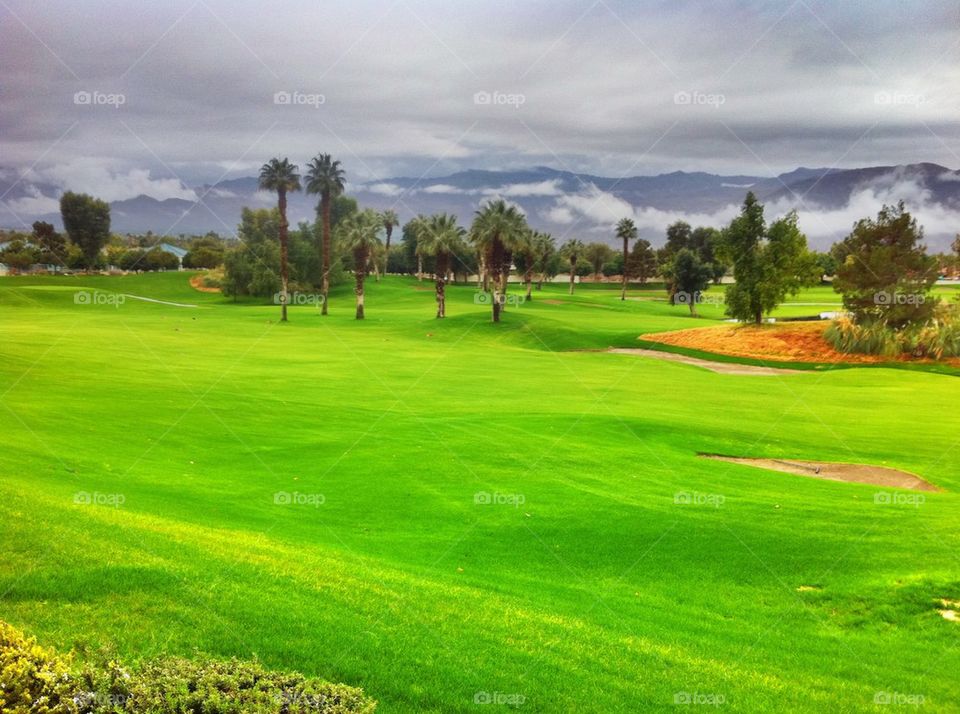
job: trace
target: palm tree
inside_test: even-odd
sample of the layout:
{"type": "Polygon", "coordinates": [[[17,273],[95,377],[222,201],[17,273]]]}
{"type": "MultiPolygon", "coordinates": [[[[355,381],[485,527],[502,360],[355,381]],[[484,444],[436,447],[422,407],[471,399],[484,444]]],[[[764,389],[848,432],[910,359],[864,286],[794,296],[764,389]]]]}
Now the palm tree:
{"type": "Polygon", "coordinates": [[[446,279],[450,269],[451,259],[464,248],[463,238],[466,230],[457,225],[457,216],[441,213],[430,217],[423,225],[418,237],[418,248],[424,254],[433,256],[435,260],[435,276],[437,311],[437,318],[445,318],[445,289],[446,279]]]}
{"type": "Polygon", "coordinates": [[[319,209],[322,220],[322,283],[321,290],[323,298],[321,314],[328,315],[329,276],[331,263],[331,227],[330,223],[331,205],[333,198],[343,193],[345,184],[345,173],[338,161],[332,160],[330,155],[321,153],[309,162],[306,178],[306,193],[321,195],[319,209]]]}
{"type": "Polygon", "coordinates": [[[421,237],[429,219],[421,213],[407,222],[405,229],[414,239],[414,254],[417,260],[417,277],[418,281],[422,281],[423,277],[423,252],[421,249],[421,237]]]}
{"type": "Polygon", "coordinates": [[[616,229],[616,236],[622,239],[623,251],[623,261],[622,278],[621,301],[625,301],[626,296],[627,282],[628,245],[629,241],[637,239],[638,232],[635,223],[629,218],[623,218],[618,223],[616,229]]]}
{"type": "Polygon", "coordinates": [[[536,238],[542,234],[529,230],[517,239],[514,249],[514,255],[518,272],[521,272],[525,286],[525,301],[531,301],[532,281],[537,258],[536,247],[536,238]]]}
{"type": "Polygon", "coordinates": [[[290,163],[287,158],[280,159],[274,158],[262,166],[259,175],[259,188],[270,191],[276,191],[278,198],[278,209],[280,216],[278,235],[280,246],[281,308],[281,321],[287,321],[287,305],[289,300],[288,285],[288,244],[287,193],[301,189],[300,178],[297,166],[290,163]]]}
{"type": "Polygon", "coordinates": [[[570,262],[570,275],[569,294],[573,296],[576,269],[579,258],[584,253],[584,245],[580,240],[574,239],[570,239],[564,243],[560,250],[561,254],[570,262]]]}
{"type": "Polygon", "coordinates": [[[381,222],[385,230],[386,239],[385,246],[383,268],[383,274],[386,275],[387,271],[389,256],[389,252],[393,228],[399,225],[399,219],[396,213],[392,209],[387,209],[381,213],[381,222]]]}
{"type": "Polygon", "coordinates": [[[492,303],[493,321],[498,323],[505,299],[506,281],[509,271],[513,247],[518,238],[528,230],[524,216],[516,207],[508,204],[502,198],[487,203],[481,210],[477,211],[471,231],[471,239],[483,248],[487,270],[492,272],[494,283],[494,293],[492,303]]]}
{"type": "Polygon", "coordinates": [[[534,233],[534,248],[536,264],[539,273],[538,278],[537,291],[541,290],[551,259],[555,252],[555,245],[553,237],[549,234],[539,233],[534,233]]]}
{"type": "Polygon", "coordinates": [[[346,218],[338,231],[344,247],[352,253],[354,262],[356,305],[356,320],[364,320],[364,282],[370,257],[381,243],[378,233],[382,226],[380,215],[371,209],[367,209],[346,218]]]}

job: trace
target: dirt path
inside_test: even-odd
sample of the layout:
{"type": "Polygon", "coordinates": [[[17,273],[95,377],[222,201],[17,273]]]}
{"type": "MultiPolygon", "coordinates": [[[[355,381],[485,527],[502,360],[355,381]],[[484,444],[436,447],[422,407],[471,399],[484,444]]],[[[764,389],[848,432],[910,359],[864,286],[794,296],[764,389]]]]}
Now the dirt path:
{"type": "Polygon", "coordinates": [[[914,474],[896,469],[873,465],[807,461],[792,459],[767,459],[732,457],[713,454],[699,454],[699,457],[751,466],[809,477],[836,481],[864,483],[880,486],[925,491],[940,491],[941,489],[914,474]]]}
{"type": "Polygon", "coordinates": [[[669,352],[636,348],[610,348],[607,352],[619,354],[629,354],[685,364],[703,368],[720,374],[737,375],[752,375],[765,376],[790,375],[804,373],[804,370],[800,370],[712,361],[669,352]]]}

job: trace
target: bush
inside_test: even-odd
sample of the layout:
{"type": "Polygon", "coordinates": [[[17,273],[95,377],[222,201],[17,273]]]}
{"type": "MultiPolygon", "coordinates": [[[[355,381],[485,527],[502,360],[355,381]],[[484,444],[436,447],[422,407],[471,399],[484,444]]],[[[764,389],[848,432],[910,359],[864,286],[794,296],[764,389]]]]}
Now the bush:
{"type": "Polygon", "coordinates": [[[130,673],[114,662],[88,678],[90,712],[121,712],[161,714],[243,714],[247,712],[272,712],[287,714],[309,713],[318,714],[367,714],[374,711],[376,703],[366,697],[360,689],[305,677],[298,673],[284,673],[267,670],[257,662],[210,660],[194,660],[172,657],[152,661],[130,673]]]}
{"type": "Polygon", "coordinates": [[[8,624],[0,621],[0,712],[34,712],[41,714],[77,711],[72,698],[78,684],[71,673],[68,661],[62,659],[53,651],[39,646],[33,638],[28,638],[8,624]]]}
{"type": "Polygon", "coordinates": [[[880,355],[892,357],[905,353],[914,357],[939,359],[960,356],[960,315],[954,307],[938,306],[934,319],[921,326],[912,326],[896,329],[886,322],[881,320],[859,324],[846,316],[833,322],[824,335],[828,342],[840,352],[880,355]]]}
{"type": "Polygon", "coordinates": [[[70,658],[61,658],[53,651],[41,647],[11,626],[0,621],[0,712],[26,712],[41,714],[241,714],[249,712],[268,714],[371,714],[377,705],[360,689],[306,677],[302,674],[270,671],[258,663],[235,660],[164,658],[150,661],[131,671],[115,661],[87,665],[80,671],[72,670],[70,658]]]}

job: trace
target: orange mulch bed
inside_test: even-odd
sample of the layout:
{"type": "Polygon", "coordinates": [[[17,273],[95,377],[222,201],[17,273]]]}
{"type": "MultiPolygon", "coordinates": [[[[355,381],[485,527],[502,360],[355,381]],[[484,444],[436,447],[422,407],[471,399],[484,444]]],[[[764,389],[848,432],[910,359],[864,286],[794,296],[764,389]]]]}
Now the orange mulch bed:
{"type": "MultiPolygon", "coordinates": [[[[895,358],[876,355],[838,353],[822,336],[830,323],[826,321],[769,324],[760,326],[752,325],[727,325],[642,335],[644,340],[725,355],[748,358],[789,362],[874,364],[894,361],[907,362],[934,362],[927,359],[918,359],[905,355],[895,358]]],[[[960,366],[960,359],[955,358],[942,361],[952,366],[960,366]]]]}
{"type": "Polygon", "coordinates": [[[195,275],[190,278],[190,286],[201,292],[212,293],[217,293],[221,292],[221,289],[216,287],[208,287],[203,284],[204,275],[195,275]]]}

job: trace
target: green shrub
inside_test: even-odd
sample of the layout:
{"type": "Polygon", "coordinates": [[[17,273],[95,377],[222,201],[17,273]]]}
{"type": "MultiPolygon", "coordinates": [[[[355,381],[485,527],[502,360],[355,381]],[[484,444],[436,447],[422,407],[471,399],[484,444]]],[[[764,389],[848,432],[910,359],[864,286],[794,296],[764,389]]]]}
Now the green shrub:
{"type": "Polygon", "coordinates": [[[0,621],[0,712],[26,712],[41,714],[71,713],[78,711],[72,698],[78,683],[71,673],[69,662],[61,658],[52,650],[39,646],[33,638],[28,638],[8,624],[0,621]]]}
{"type": "Polygon", "coordinates": [[[919,358],[941,359],[960,356],[960,315],[955,307],[938,306],[933,319],[921,326],[911,326],[895,329],[883,320],[858,323],[847,317],[836,319],[823,334],[828,342],[840,352],[869,354],[893,357],[904,354],[919,358]]]}
{"type": "Polygon", "coordinates": [[[87,664],[78,672],[71,667],[71,660],[41,646],[9,625],[0,621],[0,713],[24,714],[371,714],[377,705],[359,689],[302,675],[268,670],[258,663],[236,660],[165,658],[149,661],[134,669],[128,669],[115,661],[87,664]]]}
{"type": "Polygon", "coordinates": [[[880,355],[891,357],[899,355],[902,350],[899,335],[884,323],[880,321],[862,324],[858,324],[845,316],[834,321],[824,334],[827,341],[838,351],[846,353],[858,353],[880,355]]]}
{"type": "Polygon", "coordinates": [[[121,712],[161,714],[244,714],[248,712],[287,714],[303,713],[324,714],[349,714],[374,712],[375,704],[359,689],[305,677],[298,673],[284,673],[267,670],[256,662],[166,658],[149,662],[131,673],[116,665],[93,683],[95,691],[93,712],[121,712]]]}

